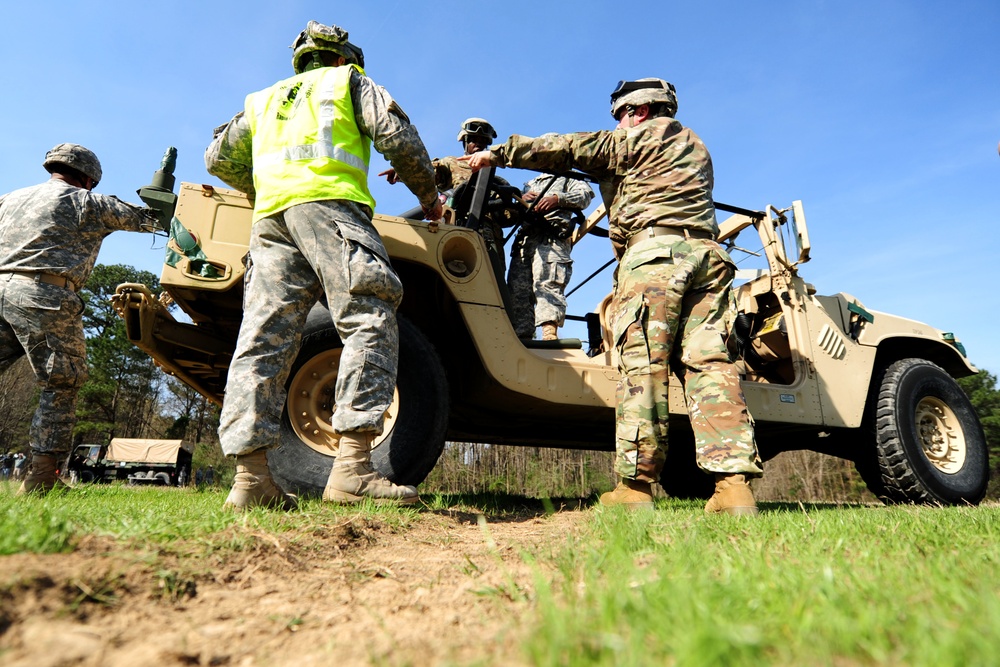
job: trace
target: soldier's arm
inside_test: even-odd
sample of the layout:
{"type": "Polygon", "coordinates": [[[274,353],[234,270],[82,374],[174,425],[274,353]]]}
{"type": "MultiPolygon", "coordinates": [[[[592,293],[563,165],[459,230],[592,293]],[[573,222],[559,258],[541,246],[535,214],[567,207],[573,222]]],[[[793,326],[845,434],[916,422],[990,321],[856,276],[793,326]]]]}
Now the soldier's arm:
{"type": "Polygon", "coordinates": [[[152,209],[131,204],[123,201],[112,195],[89,192],[85,198],[85,215],[98,222],[107,229],[114,231],[120,230],[129,231],[155,231],[159,230],[157,217],[152,209]]]}
{"type": "Polygon", "coordinates": [[[531,138],[513,134],[505,143],[490,148],[491,163],[500,166],[558,172],[578,169],[601,179],[606,175],[616,173],[622,160],[619,154],[624,148],[624,131],[618,138],[613,131],[598,131],[531,138]]]}
{"type": "Polygon", "coordinates": [[[560,208],[564,208],[576,210],[583,210],[589,205],[594,195],[593,191],[586,182],[578,179],[567,179],[567,187],[565,192],[560,191],[556,193],[558,195],[560,208]]]}
{"type": "Polygon", "coordinates": [[[239,112],[230,122],[215,129],[213,139],[205,153],[205,164],[207,171],[235,189],[252,196],[255,194],[252,166],[252,133],[249,123],[245,118],[243,112],[239,112]]]}
{"type": "Polygon", "coordinates": [[[355,70],[352,74],[350,85],[356,120],[360,131],[372,139],[374,148],[389,161],[397,176],[414,194],[426,211],[439,204],[435,182],[435,173],[428,153],[416,130],[406,115],[386,90],[355,70]]]}
{"type": "Polygon", "coordinates": [[[448,157],[431,160],[435,175],[435,181],[438,191],[443,192],[453,189],[456,185],[456,180],[452,168],[455,163],[453,159],[448,157]]]}

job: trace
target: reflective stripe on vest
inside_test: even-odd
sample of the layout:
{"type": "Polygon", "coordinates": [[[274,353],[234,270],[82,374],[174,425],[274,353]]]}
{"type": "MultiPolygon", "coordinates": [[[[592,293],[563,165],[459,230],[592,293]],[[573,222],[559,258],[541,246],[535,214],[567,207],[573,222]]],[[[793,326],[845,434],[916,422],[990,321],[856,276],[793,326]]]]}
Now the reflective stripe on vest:
{"type": "Polygon", "coordinates": [[[294,76],[246,98],[245,109],[253,137],[253,172],[256,194],[253,221],[282,211],[295,204],[332,199],[355,201],[374,209],[375,202],[368,189],[367,176],[370,157],[370,139],[361,134],[357,126],[349,86],[352,67],[363,74],[363,70],[352,66],[326,67],[294,76]]]}

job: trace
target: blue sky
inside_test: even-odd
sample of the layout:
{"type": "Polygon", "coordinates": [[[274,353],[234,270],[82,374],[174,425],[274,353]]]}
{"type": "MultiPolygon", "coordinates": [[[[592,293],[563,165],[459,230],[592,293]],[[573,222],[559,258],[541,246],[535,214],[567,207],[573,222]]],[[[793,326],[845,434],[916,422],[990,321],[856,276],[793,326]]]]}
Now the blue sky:
{"type": "MultiPolygon", "coordinates": [[[[937,2],[803,0],[755,3],[724,0],[700,2],[411,1],[317,2],[179,2],[7,3],[0,29],[1,84],[6,100],[0,108],[0,192],[31,185],[47,178],[39,163],[50,146],[66,141],[84,144],[100,155],[106,173],[99,189],[137,203],[135,189],[147,183],[167,146],[178,147],[178,180],[220,184],[204,171],[202,156],[213,129],[242,107],[244,96],[291,74],[289,44],[309,19],[342,25],[365,51],[368,75],[388,89],[415,122],[432,156],[457,154],[457,126],[469,115],[489,118],[504,136],[612,128],[607,97],[619,78],[665,77],[678,87],[679,119],[700,134],[714,156],[717,201],[755,208],[804,200],[814,255],[801,273],[824,294],[842,291],[858,297],[866,307],[924,321],[960,336],[978,366],[1000,374],[1000,351],[994,343],[1000,300],[992,276],[1000,203],[1000,50],[996,38],[1000,9],[996,0],[937,2]]],[[[100,262],[129,264],[159,274],[163,239],[118,232],[106,240],[100,262]]],[[[611,257],[606,239],[586,239],[575,251],[574,285],[611,257]]],[[[396,214],[415,204],[407,189],[371,179],[379,211],[396,214]]],[[[607,272],[571,297],[571,313],[590,311],[611,285],[607,272]]],[[[529,174],[509,170],[504,176],[514,184],[529,174]]],[[[386,166],[376,155],[372,175],[386,166]]]]}

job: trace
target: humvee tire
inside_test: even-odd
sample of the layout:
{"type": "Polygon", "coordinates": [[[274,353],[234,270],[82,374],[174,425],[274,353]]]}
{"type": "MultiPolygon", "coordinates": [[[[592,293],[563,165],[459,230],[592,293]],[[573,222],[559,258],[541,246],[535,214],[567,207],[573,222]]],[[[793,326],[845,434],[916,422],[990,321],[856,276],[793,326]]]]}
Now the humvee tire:
{"type": "Polygon", "coordinates": [[[893,363],[885,370],[877,390],[877,400],[871,402],[875,410],[872,420],[881,482],[878,495],[886,502],[953,505],[958,504],[978,504],[985,495],[989,477],[988,448],[983,431],[972,404],[962,389],[941,367],[925,359],[907,358],[893,363]]]}
{"type": "MultiPolygon", "coordinates": [[[[293,365],[286,388],[290,392],[281,420],[281,443],[267,454],[273,478],[287,491],[304,496],[321,496],[335,457],[336,437],[329,422],[342,344],[326,308],[317,306],[310,314],[297,358],[293,365]]],[[[402,315],[398,315],[400,349],[396,391],[393,403],[388,412],[383,433],[375,440],[371,464],[379,472],[397,484],[415,485],[421,483],[434,467],[443,449],[449,414],[448,386],[443,367],[434,348],[421,331],[402,315]]]]}

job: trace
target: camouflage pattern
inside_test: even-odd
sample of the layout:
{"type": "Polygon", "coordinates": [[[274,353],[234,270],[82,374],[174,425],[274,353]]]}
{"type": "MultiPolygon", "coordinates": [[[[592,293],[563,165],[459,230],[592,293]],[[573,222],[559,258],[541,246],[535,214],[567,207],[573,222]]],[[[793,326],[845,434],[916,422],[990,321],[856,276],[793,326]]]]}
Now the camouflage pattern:
{"type": "MultiPolygon", "coordinates": [[[[336,408],[331,424],[337,432],[357,431],[379,433],[394,390],[398,357],[398,332],[395,310],[402,298],[402,284],[393,269],[367,207],[350,201],[328,200],[292,206],[277,215],[258,220],[252,228],[243,320],[229,373],[219,432],[222,449],[228,455],[242,455],[278,444],[280,416],[285,399],[284,386],[300,344],[302,327],[312,307],[325,292],[333,321],[344,344],[335,392],[336,408]]],[[[431,161],[414,126],[387,92],[356,70],[350,78],[350,92],[359,130],[372,139],[374,148],[384,156],[426,209],[434,206],[438,198],[431,161]]],[[[243,193],[252,194],[252,135],[248,121],[239,113],[229,124],[217,129],[205,156],[207,170],[243,193]]]]}
{"type": "Polygon", "coordinates": [[[112,196],[92,193],[54,178],[42,184],[15,191],[0,197],[0,373],[4,372],[22,356],[26,355],[41,389],[39,403],[30,428],[30,445],[33,450],[48,455],[63,454],[71,448],[78,390],[87,379],[86,355],[82,322],[83,302],[71,288],[26,279],[27,274],[48,274],[70,280],[74,287],[82,286],[90,276],[104,237],[117,230],[152,230],[156,220],[148,210],[125,203],[112,196]]]}
{"type": "Polygon", "coordinates": [[[727,309],[734,267],[727,254],[714,241],[665,236],[652,237],[627,247],[628,240],[647,226],[660,226],[719,234],[712,199],[713,173],[710,155],[697,135],[672,118],[651,118],[630,128],[533,138],[514,136],[491,150],[494,164],[559,172],[575,168],[597,177],[608,212],[612,244],[620,261],[609,322],[615,344],[614,354],[622,377],[618,390],[616,433],[616,471],[625,478],[657,482],[667,450],[669,364],[675,363],[685,387],[686,402],[695,436],[698,465],[708,471],[759,475],[762,471],[753,436],[753,428],[739,382],[725,345],[727,309]]]}
{"type": "Polygon", "coordinates": [[[511,249],[511,263],[507,277],[508,288],[511,294],[512,310],[511,317],[517,336],[523,339],[533,339],[536,327],[551,321],[560,327],[564,324],[567,304],[564,294],[572,275],[571,245],[568,240],[543,239],[530,235],[519,233],[511,249]]]}
{"type": "Polygon", "coordinates": [[[228,378],[219,431],[221,447],[226,455],[242,455],[278,444],[281,412],[285,401],[285,385],[301,341],[301,333],[309,311],[325,292],[331,315],[344,344],[335,391],[336,406],[332,425],[337,432],[354,431],[381,433],[384,413],[391,403],[395,383],[398,355],[398,332],[395,310],[402,298],[402,284],[390,264],[387,252],[363,207],[353,202],[330,200],[297,205],[275,216],[261,219],[252,228],[250,247],[252,263],[247,278],[243,320],[228,378]]]}
{"type": "Polygon", "coordinates": [[[508,287],[512,298],[512,318],[517,335],[522,338],[533,338],[536,327],[550,321],[560,327],[564,325],[567,303],[564,294],[572,275],[571,242],[566,238],[557,238],[552,233],[556,228],[571,231],[575,225],[574,212],[584,210],[590,203],[594,193],[584,181],[544,174],[525,183],[524,192],[558,196],[559,208],[546,212],[543,217],[553,225],[533,224],[528,220],[522,224],[511,250],[511,263],[507,278],[508,287]]]}
{"type": "MultiPolygon", "coordinates": [[[[359,130],[372,139],[374,148],[388,160],[397,174],[426,209],[436,204],[437,193],[430,159],[415,127],[411,125],[407,116],[386,90],[361,73],[353,70],[350,82],[351,97],[359,130]]],[[[252,135],[249,122],[241,111],[228,123],[215,129],[213,141],[206,150],[205,159],[206,169],[228,185],[251,196],[255,194],[252,175],[252,135]]]]}
{"type": "Polygon", "coordinates": [[[466,162],[459,162],[456,157],[435,158],[432,162],[435,173],[436,186],[441,193],[453,192],[458,187],[470,179],[472,175],[471,169],[466,162]]]}
{"type": "Polygon", "coordinates": [[[99,160],[93,152],[86,148],[77,144],[67,143],[60,143],[48,151],[43,162],[43,167],[51,173],[53,165],[60,164],[68,166],[89,177],[97,184],[102,178],[102,168],[99,160]]]}
{"type": "Polygon", "coordinates": [[[69,279],[77,288],[85,284],[91,273],[104,238],[115,231],[153,231],[158,221],[150,210],[123,202],[116,197],[92,192],[68,184],[55,177],[43,183],[0,196],[0,271],[22,271],[46,273],[69,279]]]}
{"type": "Polygon", "coordinates": [[[41,390],[39,404],[34,414],[29,433],[30,446],[34,451],[51,455],[60,455],[68,452],[72,444],[72,431],[76,421],[77,393],[88,377],[82,319],[83,303],[75,293],[63,287],[14,279],[11,274],[0,274],[0,375],[26,354],[41,390]]]}
{"type": "Polygon", "coordinates": [[[654,82],[659,85],[655,87],[641,88],[617,94],[612,93],[611,106],[611,115],[617,120],[623,107],[630,106],[636,107],[646,104],[664,104],[667,108],[669,117],[675,116],[678,108],[675,88],[672,84],[661,79],[655,78],[646,78],[636,79],[635,82],[654,82]]]}
{"type": "Polygon", "coordinates": [[[621,258],[627,239],[645,227],[656,225],[701,230],[717,236],[718,230],[711,193],[714,179],[711,159],[707,149],[695,133],[672,118],[651,118],[631,128],[531,138],[513,135],[503,144],[491,148],[494,163],[503,166],[562,172],[575,168],[595,176],[600,182],[600,192],[609,212],[610,233],[616,256],[621,258]],[[632,168],[641,163],[642,169],[632,168]]]}
{"type": "Polygon", "coordinates": [[[667,237],[656,237],[633,245],[621,260],[612,306],[610,323],[614,352],[621,374],[617,392],[616,470],[621,476],[649,482],[657,482],[666,457],[669,415],[668,392],[670,368],[673,363],[684,385],[686,403],[695,437],[696,461],[703,471],[759,475],[762,471],[753,436],[753,430],[735,367],[731,362],[726,345],[729,292],[736,268],[726,252],[715,241],[694,239],[674,241],[667,237]]]}
{"type": "Polygon", "coordinates": [[[318,51],[329,51],[344,57],[349,62],[364,68],[364,55],[362,49],[348,41],[349,35],[347,31],[336,25],[329,26],[310,20],[306,28],[296,38],[291,46],[293,53],[292,61],[293,69],[296,73],[302,73],[307,66],[303,61],[308,54],[318,51]]]}

